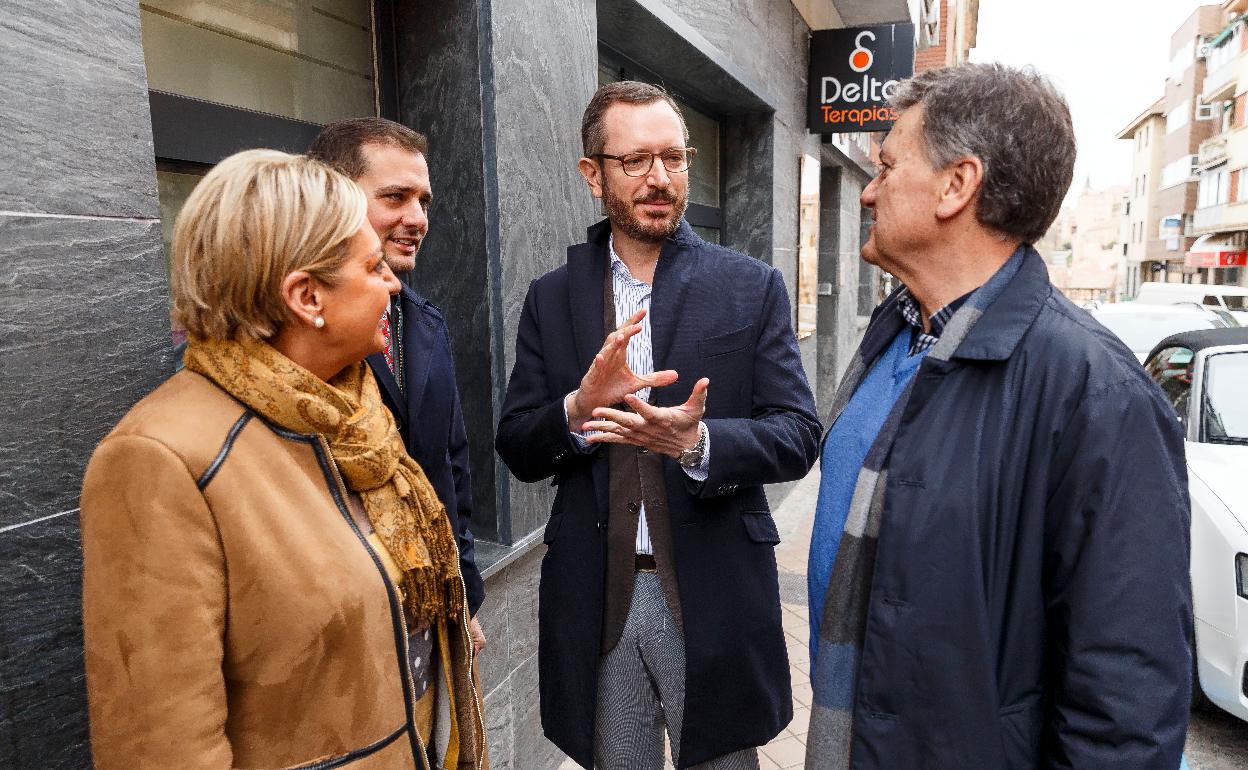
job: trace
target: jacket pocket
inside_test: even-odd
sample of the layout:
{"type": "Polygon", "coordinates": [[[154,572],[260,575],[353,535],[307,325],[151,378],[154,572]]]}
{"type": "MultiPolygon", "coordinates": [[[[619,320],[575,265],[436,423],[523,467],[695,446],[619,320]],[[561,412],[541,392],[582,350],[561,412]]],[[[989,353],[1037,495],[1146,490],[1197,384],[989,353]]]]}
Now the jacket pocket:
{"type": "Polygon", "coordinates": [[[553,513],[548,521],[543,534],[543,543],[550,544],[554,542],[556,538],[562,519],[563,513],[553,513]]]}
{"type": "Polygon", "coordinates": [[[751,323],[737,330],[704,338],[699,341],[698,350],[701,357],[707,358],[734,352],[746,348],[753,338],[754,324],[751,323]]]}
{"type": "Polygon", "coordinates": [[[765,511],[743,512],[741,518],[748,535],[753,542],[775,545],[780,543],[780,538],[777,526],[771,514],[765,511]]]}
{"type": "Polygon", "coordinates": [[[1005,759],[1004,767],[1013,768],[1034,767],[1040,755],[1040,744],[1042,728],[1042,714],[1043,700],[1039,694],[1028,696],[1016,703],[999,710],[998,715],[1000,725],[1003,755],[1005,759]]]}

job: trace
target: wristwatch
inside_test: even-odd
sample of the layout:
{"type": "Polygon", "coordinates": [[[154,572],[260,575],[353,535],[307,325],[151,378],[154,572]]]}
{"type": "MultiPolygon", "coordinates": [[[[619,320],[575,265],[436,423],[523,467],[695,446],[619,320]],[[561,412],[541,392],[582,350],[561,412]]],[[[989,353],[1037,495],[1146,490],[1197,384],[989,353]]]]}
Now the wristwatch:
{"type": "Polygon", "coordinates": [[[706,449],[708,437],[708,432],[705,423],[699,422],[699,436],[698,440],[694,446],[681,452],[678,459],[681,466],[688,469],[694,469],[700,466],[703,460],[706,449]]]}

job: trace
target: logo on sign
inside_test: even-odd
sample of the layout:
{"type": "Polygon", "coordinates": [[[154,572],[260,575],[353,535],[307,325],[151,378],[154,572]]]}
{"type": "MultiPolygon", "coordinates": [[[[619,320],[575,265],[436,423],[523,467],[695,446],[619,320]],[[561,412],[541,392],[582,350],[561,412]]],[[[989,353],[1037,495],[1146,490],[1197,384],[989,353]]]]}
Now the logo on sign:
{"type": "Polygon", "coordinates": [[[862,40],[868,38],[873,41],[876,39],[876,35],[869,30],[864,30],[857,37],[855,41],[855,47],[850,56],[849,61],[850,68],[855,72],[860,73],[864,72],[870,68],[874,61],[874,56],[870,49],[863,47],[862,40]]]}

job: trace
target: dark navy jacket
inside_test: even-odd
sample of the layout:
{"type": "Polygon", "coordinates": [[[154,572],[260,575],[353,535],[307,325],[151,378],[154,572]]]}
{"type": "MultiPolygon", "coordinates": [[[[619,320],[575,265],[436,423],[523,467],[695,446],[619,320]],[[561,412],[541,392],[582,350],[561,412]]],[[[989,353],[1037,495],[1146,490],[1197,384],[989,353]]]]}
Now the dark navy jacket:
{"type": "Polygon", "coordinates": [[[474,539],[469,526],[472,510],[468,448],[447,327],[440,311],[404,283],[400,298],[403,316],[403,344],[405,390],[401,392],[381,353],[374,354],[367,359],[380,386],[383,399],[393,414],[408,452],[421,466],[446,510],[459,547],[461,568],[466,586],[470,612],[475,615],[484,600],[484,584],[475,562],[474,539]]]}
{"type": "MultiPolygon", "coordinates": [[[[711,378],[704,420],[710,435],[709,477],[701,485],[690,480],[675,461],[665,457],[664,470],[686,648],[684,727],[679,755],[682,768],[749,746],[766,744],[792,717],[789,669],[781,620],[774,546],[779,540],[762,485],[803,478],[815,461],[821,429],[799,356],[784,282],[776,268],[701,239],[683,222],[678,232],[664,243],[653,282],[651,322],[655,370],[677,369],[678,383],[652,391],[660,407],[683,404],[699,377],[711,378]]],[[[495,442],[500,456],[520,481],[533,482],[553,477],[558,489],[546,530],[539,596],[539,665],[542,726],[548,738],[585,767],[591,764],[604,599],[608,473],[607,452],[577,453],[564,416],[562,398],[576,388],[604,340],[603,293],[608,225],[602,222],[589,229],[588,242],[568,249],[568,263],[531,283],[517,331],[516,354],[495,442]]]]}
{"type": "MultiPolygon", "coordinates": [[[[1189,507],[1182,435],[1173,410],[1124,344],[1051,287],[1042,259],[1028,247],[1021,270],[948,361],[923,360],[888,464],[886,495],[854,709],[853,768],[1069,768],[1174,770],[1179,764],[1188,719],[1190,659],[1189,507]]],[[[877,310],[861,347],[868,362],[903,328],[892,297],[877,310]]]]}

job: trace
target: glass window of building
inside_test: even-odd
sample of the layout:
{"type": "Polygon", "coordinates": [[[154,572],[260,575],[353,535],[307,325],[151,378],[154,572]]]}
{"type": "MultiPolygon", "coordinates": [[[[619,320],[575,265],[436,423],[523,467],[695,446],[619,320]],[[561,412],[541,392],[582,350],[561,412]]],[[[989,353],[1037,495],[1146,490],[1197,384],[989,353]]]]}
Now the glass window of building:
{"type": "Polygon", "coordinates": [[[820,162],[814,156],[802,155],[800,163],[799,250],[797,268],[797,295],[796,329],[799,340],[816,332],[820,199],[820,162]]]}
{"type": "Polygon", "coordinates": [[[319,124],[343,118],[377,113],[371,6],[367,0],[147,0],[140,5],[143,43],[150,89],[319,124]]]}
{"type": "Polygon", "coordinates": [[[302,152],[323,125],[342,118],[381,115],[394,118],[394,110],[382,108],[390,84],[380,77],[378,41],[391,37],[377,34],[378,5],[388,8],[390,0],[144,0],[140,4],[142,42],[150,92],[157,167],[157,182],[164,246],[168,254],[175,218],[198,181],[221,157],[249,147],[271,147],[294,152],[302,152]]]}

